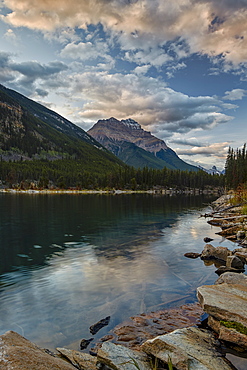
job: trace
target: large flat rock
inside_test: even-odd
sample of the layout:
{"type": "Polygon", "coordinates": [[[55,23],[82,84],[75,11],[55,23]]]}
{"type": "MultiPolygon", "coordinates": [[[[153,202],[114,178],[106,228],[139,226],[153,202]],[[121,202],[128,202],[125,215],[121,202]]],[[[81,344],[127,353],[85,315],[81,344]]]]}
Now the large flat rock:
{"type": "Polygon", "coordinates": [[[59,353],[60,353],[70,361],[77,369],[82,370],[98,370],[97,365],[97,358],[94,356],[89,355],[91,354],[84,353],[74,350],[72,350],[64,348],[56,348],[59,353]]]}
{"type": "Polygon", "coordinates": [[[147,341],[140,347],[143,351],[158,358],[167,364],[170,359],[176,370],[226,370],[235,369],[221,354],[218,350],[219,348],[219,342],[214,337],[212,333],[206,330],[200,329],[196,327],[191,327],[189,328],[179,329],[165,335],[159,336],[153,339],[147,341]]]}
{"type": "Polygon", "coordinates": [[[17,333],[9,331],[4,334],[0,336],[0,369],[13,370],[75,370],[75,367],[63,360],[52,356],[44,351],[34,344],[17,333]]]}
{"type": "Polygon", "coordinates": [[[213,316],[216,320],[232,321],[240,323],[247,327],[247,284],[232,284],[222,283],[222,284],[203,286],[197,288],[197,296],[200,303],[205,312],[213,316]]]}
{"type": "Polygon", "coordinates": [[[152,370],[151,363],[150,365],[150,360],[146,354],[141,352],[134,351],[121,345],[117,345],[113,343],[109,342],[104,342],[102,346],[98,351],[97,355],[98,361],[106,365],[115,370],[152,370]]]}

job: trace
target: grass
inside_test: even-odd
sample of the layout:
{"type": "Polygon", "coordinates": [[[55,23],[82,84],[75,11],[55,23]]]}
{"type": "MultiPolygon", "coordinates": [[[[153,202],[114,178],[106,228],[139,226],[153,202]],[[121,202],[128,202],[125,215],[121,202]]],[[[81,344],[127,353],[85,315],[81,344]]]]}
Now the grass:
{"type": "Polygon", "coordinates": [[[243,334],[247,335],[247,329],[243,324],[232,321],[220,321],[220,324],[226,327],[227,328],[235,329],[237,331],[242,334],[243,334]]]}

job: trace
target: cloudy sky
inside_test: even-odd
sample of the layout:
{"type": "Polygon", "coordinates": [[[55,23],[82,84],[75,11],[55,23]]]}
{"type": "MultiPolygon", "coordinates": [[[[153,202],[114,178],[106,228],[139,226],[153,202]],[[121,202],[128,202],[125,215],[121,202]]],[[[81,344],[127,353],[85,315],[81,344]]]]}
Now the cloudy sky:
{"type": "Polygon", "coordinates": [[[113,117],[120,119],[132,118],[139,122],[142,127],[162,139],[186,161],[209,168],[213,165],[223,169],[228,147],[241,147],[247,140],[246,112],[247,108],[247,0],[60,0],[0,0],[0,83],[50,107],[87,131],[99,119],[113,117]]]}

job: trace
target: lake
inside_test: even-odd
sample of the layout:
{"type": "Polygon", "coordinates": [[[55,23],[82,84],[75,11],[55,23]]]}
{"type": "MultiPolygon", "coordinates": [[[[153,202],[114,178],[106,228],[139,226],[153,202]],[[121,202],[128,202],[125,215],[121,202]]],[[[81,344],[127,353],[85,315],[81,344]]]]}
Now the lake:
{"type": "Polygon", "coordinates": [[[1,253],[0,268],[0,335],[9,330],[14,330],[39,345],[46,348],[65,347],[78,350],[81,338],[90,338],[89,326],[107,316],[111,316],[110,324],[95,335],[96,339],[108,333],[114,326],[131,316],[144,312],[154,311],[196,301],[196,288],[200,285],[213,283],[217,277],[214,266],[205,266],[201,259],[192,260],[184,257],[185,252],[201,252],[205,244],[202,238],[206,236],[215,238],[214,245],[223,245],[233,249],[233,243],[224,241],[214,233],[218,230],[208,225],[205,219],[199,215],[209,211],[207,205],[216,198],[204,196],[175,196],[144,194],[124,194],[110,195],[88,194],[8,194],[0,193],[0,249],[1,253]]]}

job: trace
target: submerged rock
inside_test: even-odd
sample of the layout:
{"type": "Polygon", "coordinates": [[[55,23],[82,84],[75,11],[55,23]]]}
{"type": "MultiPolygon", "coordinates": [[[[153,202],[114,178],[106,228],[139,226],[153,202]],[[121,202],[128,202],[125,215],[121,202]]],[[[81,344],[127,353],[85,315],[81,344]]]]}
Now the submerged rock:
{"type": "Polygon", "coordinates": [[[214,240],[213,239],[208,237],[206,237],[203,239],[205,243],[211,243],[209,242],[214,240]]]}
{"type": "Polygon", "coordinates": [[[193,369],[208,370],[228,370],[233,369],[232,365],[224,358],[220,352],[220,343],[215,339],[213,334],[209,331],[193,327],[188,328],[180,329],[176,330],[169,334],[163,335],[147,341],[141,347],[147,354],[152,355],[167,363],[171,361],[172,365],[178,370],[189,370],[193,369]]]}
{"type": "Polygon", "coordinates": [[[107,318],[102,319],[95,324],[91,325],[89,329],[90,329],[90,333],[93,335],[97,333],[102,327],[103,329],[103,327],[108,325],[110,321],[110,316],[105,317],[107,318]]]}
{"type": "Polygon", "coordinates": [[[82,339],[80,343],[80,348],[81,350],[86,349],[91,342],[92,340],[93,342],[93,338],[89,338],[91,339],[82,339]]]}
{"type": "Polygon", "coordinates": [[[191,252],[186,253],[184,255],[185,257],[195,259],[201,256],[201,253],[191,252]]]}
{"type": "Polygon", "coordinates": [[[184,305],[177,308],[172,308],[140,315],[132,317],[114,328],[113,332],[117,337],[114,342],[136,350],[140,350],[140,347],[146,340],[154,338],[159,335],[169,333],[176,329],[187,327],[198,324],[200,324],[203,311],[201,307],[197,302],[193,304],[184,305]]]}

